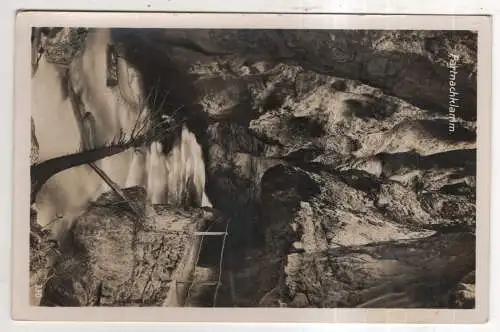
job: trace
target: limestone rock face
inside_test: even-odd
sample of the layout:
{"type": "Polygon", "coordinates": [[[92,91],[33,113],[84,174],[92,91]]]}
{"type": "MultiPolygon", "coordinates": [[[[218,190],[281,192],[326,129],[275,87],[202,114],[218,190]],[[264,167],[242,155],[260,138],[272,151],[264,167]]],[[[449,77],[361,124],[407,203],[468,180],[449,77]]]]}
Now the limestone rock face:
{"type": "Polygon", "coordinates": [[[286,277],[284,287],[293,307],[297,302],[297,298],[307,298],[307,301],[301,301],[301,306],[312,307],[415,308],[425,308],[452,307],[473,308],[474,285],[460,283],[455,287],[462,277],[474,269],[475,260],[470,248],[475,245],[474,236],[466,233],[456,233],[417,239],[373,243],[368,245],[346,247],[311,253],[295,253],[288,256],[288,263],[285,269],[286,277]],[[450,303],[449,291],[456,287],[453,294],[456,302],[450,303]]]}
{"type": "MultiPolygon", "coordinates": [[[[263,179],[263,203],[266,207],[262,220],[267,226],[267,251],[271,256],[283,259],[275,267],[282,275],[282,279],[276,283],[281,290],[280,300],[292,306],[321,307],[445,307],[449,305],[448,293],[466,275],[475,269],[475,235],[466,231],[441,235],[426,226],[435,222],[421,207],[416,197],[385,190],[383,185],[372,181],[372,189],[366,180],[364,187],[352,187],[344,174],[335,176],[328,173],[310,173],[297,168],[278,166],[268,170],[263,179]],[[387,204],[394,209],[388,212],[385,206],[380,206],[381,195],[388,200],[399,200],[398,204],[387,204]],[[394,215],[406,217],[398,220],[394,215]],[[398,206],[403,210],[397,212],[398,206]]],[[[468,294],[463,285],[455,293],[460,303],[467,303],[468,294]]]]}
{"type": "Polygon", "coordinates": [[[418,196],[401,185],[391,181],[384,182],[364,172],[345,172],[339,173],[306,171],[297,167],[278,165],[269,169],[261,179],[260,217],[256,227],[262,231],[262,245],[249,251],[248,265],[236,264],[233,271],[242,284],[240,291],[247,295],[237,299],[240,305],[248,305],[250,289],[256,289],[259,305],[267,306],[316,307],[418,307],[422,308],[441,307],[470,307],[473,300],[473,287],[460,280],[475,269],[475,235],[466,227],[468,219],[464,217],[456,230],[457,221],[434,217],[423,209],[418,196]],[[248,278],[252,279],[252,287],[242,285],[248,278]]]}
{"type": "Polygon", "coordinates": [[[449,295],[449,302],[450,306],[457,308],[469,309],[475,307],[475,272],[471,272],[464,277],[451,291],[449,295]]]}
{"type": "Polygon", "coordinates": [[[191,110],[194,118],[202,119],[191,126],[204,146],[207,169],[207,192],[213,204],[231,218],[230,256],[225,266],[230,272],[234,289],[226,288],[227,305],[248,306],[351,306],[434,307],[447,306],[446,296],[463,276],[474,270],[476,123],[476,35],[468,32],[458,33],[419,31],[215,31],[172,31],[116,32],[116,40],[128,40],[130,59],[147,74],[154,70],[141,59],[149,57],[138,49],[140,44],[152,52],[151,59],[167,59],[163,68],[173,79],[164,81],[164,87],[176,96],[176,102],[191,110]],[[416,266],[425,267],[433,253],[439,252],[439,265],[448,267],[447,286],[437,286],[440,269],[427,278],[402,261],[397,268],[404,275],[394,283],[397,290],[368,291],[373,287],[384,288],[384,273],[396,278],[392,262],[377,251],[389,252],[394,247],[393,256],[407,262],[422,257],[416,266]],[[460,69],[456,77],[462,99],[453,134],[448,132],[448,87],[450,54],[458,56],[460,69]],[[351,279],[334,275],[343,260],[351,279]],[[423,290],[433,293],[433,288],[440,288],[438,298],[416,296],[423,290]],[[358,254],[359,248],[371,248],[371,253],[358,254]],[[463,235],[468,249],[458,247],[463,235]],[[372,276],[372,264],[381,272],[372,276]],[[376,299],[386,293],[391,299],[376,299]],[[409,292],[402,295],[399,284],[409,292]]]}
{"type": "MultiPolygon", "coordinates": [[[[184,283],[189,280],[194,268],[200,237],[195,235],[195,231],[201,231],[210,223],[216,221],[214,214],[200,209],[188,211],[183,210],[148,207],[144,217],[138,218],[112,193],[102,195],[88,211],[76,220],[65,243],[62,256],[53,267],[53,276],[47,280],[41,305],[72,306],[148,306],[181,305],[186,291],[184,283]]],[[[136,187],[125,190],[130,198],[144,207],[145,193],[142,189],[136,187]]]]}
{"type": "Polygon", "coordinates": [[[250,77],[256,73],[267,71],[275,63],[298,64],[308,70],[328,75],[366,82],[372,86],[380,87],[389,93],[423,108],[446,113],[448,108],[448,71],[446,67],[449,60],[450,54],[457,55],[462,68],[458,75],[457,85],[464,100],[468,119],[474,119],[476,114],[475,99],[475,79],[477,52],[477,35],[471,32],[456,33],[444,31],[390,31],[342,30],[331,31],[321,30],[312,31],[290,30],[205,30],[201,31],[177,30],[151,30],[145,33],[131,30],[116,32],[116,39],[127,40],[135,45],[147,45],[145,52],[155,51],[170,58],[176,64],[207,76],[221,78],[220,71],[229,76],[237,75],[250,77]],[[213,57],[224,60],[211,65],[207,65],[213,57]]]}

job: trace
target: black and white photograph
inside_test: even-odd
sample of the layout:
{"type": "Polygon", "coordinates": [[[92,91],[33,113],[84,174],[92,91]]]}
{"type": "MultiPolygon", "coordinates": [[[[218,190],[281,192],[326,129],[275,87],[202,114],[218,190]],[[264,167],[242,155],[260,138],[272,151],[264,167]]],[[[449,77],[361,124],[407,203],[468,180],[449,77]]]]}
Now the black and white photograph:
{"type": "Polygon", "coordinates": [[[394,29],[258,28],[208,28],[91,27],[83,26],[32,26],[30,35],[29,122],[22,125],[30,131],[29,168],[29,244],[29,278],[29,305],[37,307],[178,307],[245,308],[476,309],[477,243],[478,175],[482,170],[478,161],[478,116],[489,109],[478,110],[478,32],[471,29],[394,29]]]}

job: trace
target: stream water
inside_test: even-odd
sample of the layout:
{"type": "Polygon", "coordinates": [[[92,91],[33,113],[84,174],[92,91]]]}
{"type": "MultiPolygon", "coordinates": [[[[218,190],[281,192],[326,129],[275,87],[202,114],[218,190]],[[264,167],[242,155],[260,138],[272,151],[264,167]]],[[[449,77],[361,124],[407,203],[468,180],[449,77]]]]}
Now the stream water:
{"type": "MultiPolygon", "coordinates": [[[[147,189],[149,198],[153,204],[183,205],[188,197],[195,197],[194,201],[197,206],[212,206],[204,192],[205,180],[205,168],[201,148],[193,134],[185,126],[167,154],[163,153],[163,148],[160,142],[153,142],[150,146],[139,149],[131,149],[119,154],[101,160],[96,163],[119,187],[143,186],[147,189]]],[[[80,93],[86,112],[90,112],[95,122],[92,140],[97,147],[111,141],[121,133],[131,133],[140,113],[138,99],[145,94],[141,90],[139,74],[121,58],[118,63],[119,84],[111,88],[106,82],[108,45],[111,41],[109,31],[104,29],[89,31],[85,49],[80,59],[72,64],[69,75],[76,90],[80,93]]],[[[70,100],[66,96],[62,83],[63,79],[61,70],[42,56],[36,73],[32,79],[32,116],[39,145],[39,160],[42,161],[78,151],[82,141],[70,100]]],[[[100,177],[87,164],[66,170],[55,175],[43,186],[36,199],[39,223],[51,229],[56,237],[63,236],[75,217],[82,213],[90,202],[109,189],[100,177]]]]}

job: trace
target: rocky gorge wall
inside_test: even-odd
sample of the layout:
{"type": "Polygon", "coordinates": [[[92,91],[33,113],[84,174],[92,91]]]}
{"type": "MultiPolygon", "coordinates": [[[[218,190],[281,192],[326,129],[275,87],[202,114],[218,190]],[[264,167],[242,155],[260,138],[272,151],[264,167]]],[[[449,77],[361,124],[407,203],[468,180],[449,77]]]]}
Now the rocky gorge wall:
{"type": "MultiPolygon", "coordinates": [[[[140,73],[143,91],[160,91],[168,101],[162,112],[187,127],[201,147],[205,169],[206,194],[214,208],[231,221],[224,265],[220,306],[362,307],[470,307],[474,305],[476,152],[476,87],[477,35],[467,31],[373,31],[185,30],[115,29],[109,34],[131,66],[140,73]],[[453,134],[448,131],[449,54],[458,55],[459,67],[456,82],[461,102],[453,134]]],[[[171,151],[173,139],[169,137],[161,141],[166,154],[171,151]]]]}

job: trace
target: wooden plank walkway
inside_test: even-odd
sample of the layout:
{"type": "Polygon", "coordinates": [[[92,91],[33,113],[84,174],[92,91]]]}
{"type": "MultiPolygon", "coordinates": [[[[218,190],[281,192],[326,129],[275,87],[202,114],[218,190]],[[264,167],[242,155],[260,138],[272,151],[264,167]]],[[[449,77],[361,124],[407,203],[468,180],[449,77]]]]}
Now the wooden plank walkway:
{"type": "Polygon", "coordinates": [[[195,235],[202,237],[198,253],[197,252],[196,264],[193,275],[193,281],[174,281],[177,283],[190,283],[189,289],[186,297],[185,306],[190,307],[207,307],[210,303],[212,307],[217,307],[217,299],[222,283],[222,279],[224,255],[227,239],[229,226],[229,222],[227,219],[224,232],[213,232],[209,230],[202,232],[195,232],[195,235]],[[218,236],[222,237],[221,249],[217,265],[218,266],[206,267],[199,266],[199,261],[204,241],[206,236],[218,236]]]}

